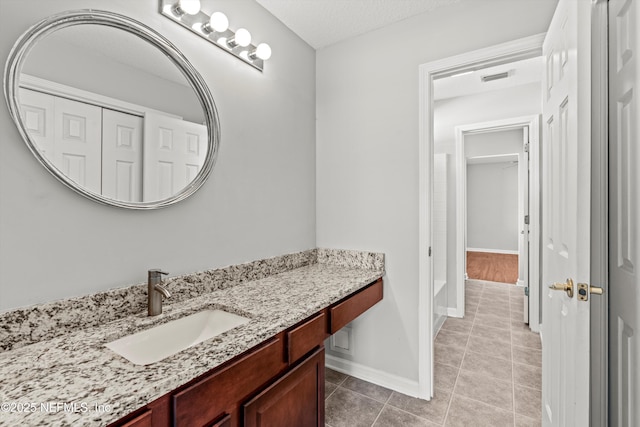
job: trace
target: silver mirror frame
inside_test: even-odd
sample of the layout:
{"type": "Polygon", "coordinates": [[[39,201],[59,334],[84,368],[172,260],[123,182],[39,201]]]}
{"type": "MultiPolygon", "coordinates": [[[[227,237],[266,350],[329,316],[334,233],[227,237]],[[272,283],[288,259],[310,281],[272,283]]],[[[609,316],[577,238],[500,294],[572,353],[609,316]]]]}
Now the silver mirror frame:
{"type": "Polygon", "coordinates": [[[86,9],[63,12],[47,18],[30,27],[15,43],[9,55],[4,72],[4,92],[9,111],[18,130],[31,152],[48,171],[66,186],[86,197],[102,204],[124,208],[141,210],[162,208],[176,203],[190,196],[200,188],[210,175],[216,160],[220,138],[220,129],[217,111],[213,98],[204,80],[194,67],[186,58],[168,39],[149,27],[131,18],[108,11],[86,9]],[[56,168],[38,149],[21,120],[17,95],[22,67],[29,52],[39,40],[51,33],[64,28],[83,24],[102,25],[123,30],[141,38],[157,48],[180,70],[196,93],[203,109],[208,137],[208,149],[202,169],[190,184],[171,197],[154,202],[128,202],[111,199],[87,190],[69,178],[56,168]]]}

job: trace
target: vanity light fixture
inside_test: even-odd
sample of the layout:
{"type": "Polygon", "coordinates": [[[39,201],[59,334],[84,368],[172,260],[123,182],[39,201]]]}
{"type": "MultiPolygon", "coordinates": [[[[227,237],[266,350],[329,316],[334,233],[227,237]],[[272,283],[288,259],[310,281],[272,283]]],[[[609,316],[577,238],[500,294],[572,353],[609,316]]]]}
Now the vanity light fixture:
{"type": "Polygon", "coordinates": [[[257,48],[248,54],[249,58],[252,59],[259,58],[263,60],[268,60],[271,56],[271,50],[270,46],[266,43],[261,43],[256,47],[257,48]]]}
{"type": "Polygon", "coordinates": [[[201,10],[200,0],[160,0],[160,13],[164,16],[186,28],[199,36],[257,69],[263,72],[264,61],[271,57],[271,47],[266,43],[260,43],[256,46],[251,44],[252,38],[250,32],[244,28],[239,28],[235,32],[229,29],[229,20],[223,12],[215,12],[209,16],[201,10]]]}
{"type": "Polygon", "coordinates": [[[227,31],[229,27],[229,23],[228,19],[224,13],[220,12],[214,12],[211,16],[208,22],[205,23],[202,27],[203,31],[208,34],[215,32],[220,33],[227,31]]]}
{"type": "Polygon", "coordinates": [[[191,15],[195,15],[199,12],[201,7],[200,0],[179,0],[177,4],[174,6],[173,11],[176,16],[180,17],[186,14],[191,15]]]}
{"type": "Polygon", "coordinates": [[[233,49],[238,46],[245,47],[249,46],[251,42],[251,35],[249,31],[243,28],[238,29],[233,37],[227,39],[226,43],[228,47],[233,49]]]}

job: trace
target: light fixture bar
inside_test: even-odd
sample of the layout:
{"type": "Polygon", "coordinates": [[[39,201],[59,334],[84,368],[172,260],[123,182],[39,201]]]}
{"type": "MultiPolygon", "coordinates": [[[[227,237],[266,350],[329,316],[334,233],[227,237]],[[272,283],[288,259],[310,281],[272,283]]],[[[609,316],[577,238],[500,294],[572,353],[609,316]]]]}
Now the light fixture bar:
{"type": "MultiPolygon", "coordinates": [[[[202,38],[262,72],[264,67],[264,60],[270,56],[271,51],[267,44],[267,49],[259,48],[262,43],[257,46],[250,43],[238,43],[236,32],[229,29],[221,32],[215,31],[210,24],[210,16],[200,10],[196,14],[180,13],[175,13],[178,6],[178,0],[160,0],[160,13],[172,21],[177,23],[202,38]],[[261,54],[263,52],[268,52],[268,55],[261,54]]],[[[239,29],[240,35],[243,39],[249,34],[247,30],[239,29]]]]}

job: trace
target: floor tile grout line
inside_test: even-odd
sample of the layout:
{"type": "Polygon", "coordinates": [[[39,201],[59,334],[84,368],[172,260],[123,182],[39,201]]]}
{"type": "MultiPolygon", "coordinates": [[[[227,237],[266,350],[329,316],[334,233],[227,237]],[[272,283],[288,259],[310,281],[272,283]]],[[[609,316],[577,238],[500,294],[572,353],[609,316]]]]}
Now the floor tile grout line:
{"type": "MultiPolygon", "coordinates": [[[[391,391],[391,392],[384,403],[380,411],[377,416],[374,420],[371,426],[373,427],[376,423],[379,418],[390,400],[392,395],[393,395],[394,391],[391,391]]],[[[394,405],[389,405],[392,406],[394,405]]]]}
{"type": "Polygon", "coordinates": [[[327,396],[325,396],[325,401],[332,395],[333,395],[338,388],[338,386],[327,396]]]}
{"type": "MultiPolygon", "coordinates": [[[[513,350],[513,334],[511,334],[510,347],[511,356],[512,360],[511,362],[512,374],[512,396],[513,418],[513,425],[516,426],[516,397],[515,374],[515,356],[513,350]]],[[[510,321],[512,320],[510,315],[510,321]]]]}
{"type": "Polygon", "coordinates": [[[373,421],[371,425],[371,427],[373,427],[375,425],[386,405],[384,403],[378,412],[378,413],[376,417],[373,421]]]}
{"type": "MultiPolygon", "coordinates": [[[[355,393],[361,396],[374,401],[374,402],[379,403],[386,404],[386,400],[385,402],[381,402],[381,401],[366,395],[360,392],[341,386],[337,387],[340,388],[342,388],[344,390],[355,393]]],[[[392,390],[392,392],[391,395],[393,392],[392,390]]],[[[388,402],[388,397],[387,400],[388,402]]]]}
{"type": "MultiPolygon", "coordinates": [[[[383,406],[386,407],[388,406],[395,409],[423,420],[427,421],[431,423],[438,424],[438,423],[432,420],[419,415],[393,405],[393,404],[388,403],[383,406]]],[[[444,422],[439,425],[444,425],[444,422]]]]}
{"type": "MultiPolygon", "coordinates": [[[[469,344],[470,336],[476,321],[476,317],[478,306],[476,306],[472,322],[471,330],[467,338],[467,342],[465,348],[462,359],[458,368],[458,369],[451,393],[449,396],[449,400],[443,421],[442,425],[446,425],[448,418],[451,405],[455,395],[456,388],[462,367],[467,351],[469,344]]],[[[466,285],[467,285],[465,280],[465,292],[466,290],[466,285]]],[[[484,284],[482,290],[484,290],[484,284]]],[[[480,292],[481,296],[483,292],[480,292]]],[[[465,311],[466,313],[466,306],[465,311]]]]}

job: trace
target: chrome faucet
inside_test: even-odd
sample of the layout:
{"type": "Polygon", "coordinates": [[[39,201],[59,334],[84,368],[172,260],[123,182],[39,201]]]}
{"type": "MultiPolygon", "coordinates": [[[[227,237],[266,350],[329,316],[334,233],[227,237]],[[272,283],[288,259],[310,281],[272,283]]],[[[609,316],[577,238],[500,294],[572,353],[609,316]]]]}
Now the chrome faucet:
{"type": "Polygon", "coordinates": [[[148,316],[155,316],[162,313],[162,298],[171,298],[171,294],[162,284],[162,275],[167,275],[169,274],[158,269],[152,269],[148,271],[148,316]]]}

